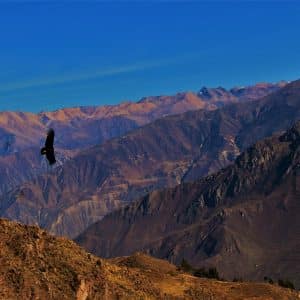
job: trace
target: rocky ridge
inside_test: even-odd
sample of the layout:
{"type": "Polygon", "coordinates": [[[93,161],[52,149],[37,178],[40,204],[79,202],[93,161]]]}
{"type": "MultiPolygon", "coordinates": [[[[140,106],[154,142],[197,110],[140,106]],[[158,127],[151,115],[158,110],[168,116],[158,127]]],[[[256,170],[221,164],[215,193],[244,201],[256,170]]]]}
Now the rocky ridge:
{"type": "Polygon", "coordinates": [[[299,219],[300,207],[300,121],[286,132],[258,142],[249,148],[237,158],[234,164],[200,180],[188,183],[183,183],[174,188],[153,192],[134,203],[108,215],[104,219],[88,228],[76,241],[90,251],[104,257],[127,255],[140,250],[160,258],[166,259],[177,264],[184,258],[197,266],[215,266],[225,278],[239,278],[261,280],[266,276],[276,279],[289,277],[299,288],[300,284],[299,252],[300,242],[300,223],[299,219]]]}

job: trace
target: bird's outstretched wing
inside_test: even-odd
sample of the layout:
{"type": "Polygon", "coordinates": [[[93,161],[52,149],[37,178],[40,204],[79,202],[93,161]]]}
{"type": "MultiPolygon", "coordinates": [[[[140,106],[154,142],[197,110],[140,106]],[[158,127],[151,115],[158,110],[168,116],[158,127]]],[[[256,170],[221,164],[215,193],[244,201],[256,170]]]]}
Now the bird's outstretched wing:
{"type": "Polygon", "coordinates": [[[47,160],[48,160],[50,165],[54,164],[56,161],[55,157],[53,143],[54,145],[54,138],[55,134],[53,129],[49,129],[45,143],[45,148],[44,146],[41,150],[41,155],[46,155],[47,160]]]}
{"type": "Polygon", "coordinates": [[[53,148],[54,140],[54,138],[55,134],[53,129],[49,129],[48,134],[47,132],[47,137],[45,143],[45,148],[53,148]]]}
{"type": "Polygon", "coordinates": [[[54,149],[50,150],[46,152],[46,157],[49,162],[50,165],[54,164],[56,161],[54,153],[54,149]]]}

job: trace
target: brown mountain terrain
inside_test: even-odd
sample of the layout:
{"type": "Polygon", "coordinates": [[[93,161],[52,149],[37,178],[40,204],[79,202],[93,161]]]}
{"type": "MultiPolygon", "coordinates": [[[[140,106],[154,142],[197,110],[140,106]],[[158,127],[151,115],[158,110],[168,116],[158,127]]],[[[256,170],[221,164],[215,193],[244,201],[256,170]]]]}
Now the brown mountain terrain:
{"type": "Polygon", "coordinates": [[[257,143],[239,156],[234,164],[214,174],[194,182],[181,184],[174,188],[153,192],[136,202],[109,215],[86,230],[77,240],[80,244],[93,253],[105,257],[128,255],[138,250],[145,251],[154,256],[178,263],[184,258],[197,266],[216,266],[224,278],[240,278],[262,280],[266,276],[276,279],[289,277],[299,288],[300,284],[300,141],[300,121],[283,135],[277,135],[257,143]]]}
{"type": "Polygon", "coordinates": [[[137,102],[127,102],[117,105],[93,107],[79,107],[62,109],[52,112],[42,112],[38,114],[19,112],[0,112],[0,170],[3,170],[0,179],[0,193],[4,193],[10,190],[16,185],[28,180],[41,173],[47,171],[46,165],[43,158],[38,155],[39,149],[43,144],[47,128],[52,127],[56,130],[56,149],[61,163],[75,155],[78,150],[101,143],[111,138],[120,136],[133,129],[148,123],[160,117],[197,109],[206,109],[211,110],[228,103],[246,99],[252,100],[275,91],[284,86],[287,82],[281,82],[274,84],[265,83],[243,88],[238,88],[227,91],[221,88],[211,88],[206,95],[197,94],[189,92],[185,93],[179,93],[173,96],[146,97],[137,102]]]}
{"type": "Polygon", "coordinates": [[[1,265],[0,272],[0,299],[75,299],[79,300],[94,299],[188,299],[218,299],[222,300],[229,299],[235,300],[240,299],[270,299],[291,300],[298,299],[300,293],[273,285],[260,283],[249,283],[226,282],[194,277],[177,270],[175,266],[167,262],[138,253],[128,257],[122,257],[111,260],[101,259],[86,252],[73,242],[63,238],[55,238],[37,227],[31,227],[0,219],[0,261],[1,265]]]}
{"type": "Polygon", "coordinates": [[[212,111],[201,110],[188,112],[184,114],[165,117],[141,128],[135,130],[125,136],[108,141],[101,145],[83,151],[73,159],[68,161],[61,167],[53,171],[38,177],[2,197],[0,205],[0,212],[2,216],[29,224],[38,224],[56,234],[68,236],[74,238],[90,225],[98,220],[111,211],[156,189],[177,185],[181,182],[195,179],[213,172],[231,163],[238,154],[252,143],[277,131],[288,128],[292,123],[300,118],[300,80],[288,85],[279,91],[261,100],[228,105],[223,108],[212,111]],[[278,115],[275,120],[274,115],[278,115]]]}

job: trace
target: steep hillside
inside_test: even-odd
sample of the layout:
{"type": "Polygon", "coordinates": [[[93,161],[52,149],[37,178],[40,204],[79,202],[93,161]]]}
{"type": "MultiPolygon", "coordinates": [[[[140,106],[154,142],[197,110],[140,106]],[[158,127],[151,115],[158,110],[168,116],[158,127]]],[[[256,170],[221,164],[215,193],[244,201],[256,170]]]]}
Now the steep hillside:
{"type": "Polygon", "coordinates": [[[31,224],[38,224],[56,234],[61,235],[66,235],[72,238],[80,233],[91,224],[99,220],[110,211],[155,189],[171,186],[209,174],[232,162],[237,155],[250,144],[259,139],[270,135],[275,131],[285,129],[300,117],[300,102],[298,101],[300,93],[300,81],[287,86],[271,96],[256,102],[249,102],[228,105],[221,109],[210,111],[202,110],[192,111],[179,115],[165,117],[141,128],[135,130],[125,136],[107,142],[84,151],[53,172],[39,177],[21,186],[3,197],[0,208],[0,215],[31,224]],[[280,113],[276,119],[273,115],[280,113]]]}
{"type": "Polygon", "coordinates": [[[299,288],[300,284],[300,217],[300,121],[295,126],[282,135],[277,135],[259,142],[240,155],[234,164],[212,175],[191,183],[184,183],[172,189],[153,192],[136,202],[107,216],[101,221],[88,228],[77,240],[80,244],[93,253],[106,257],[130,254],[140,249],[154,256],[167,259],[178,264],[184,257],[197,266],[216,266],[226,278],[238,278],[262,280],[266,276],[276,279],[289,277],[299,288]]]}
{"type": "Polygon", "coordinates": [[[113,260],[104,260],[87,253],[71,241],[61,238],[56,238],[37,228],[22,225],[4,220],[0,220],[0,261],[1,265],[0,272],[0,299],[75,299],[79,300],[94,299],[218,299],[273,299],[292,300],[297,298],[299,293],[268,284],[254,283],[235,283],[196,278],[178,271],[176,267],[164,261],[152,258],[142,254],[136,254],[130,257],[117,258],[113,260]]]}

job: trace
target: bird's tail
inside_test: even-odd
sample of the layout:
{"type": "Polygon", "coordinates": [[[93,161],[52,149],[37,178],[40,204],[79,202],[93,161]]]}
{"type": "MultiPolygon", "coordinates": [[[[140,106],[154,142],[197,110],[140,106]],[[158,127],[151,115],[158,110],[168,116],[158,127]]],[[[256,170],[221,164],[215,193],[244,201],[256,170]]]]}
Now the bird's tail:
{"type": "Polygon", "coordinates": [[[46,147],[43,147],[41,150],[41,155],[45,155],[46,153],[46,147]]]}

